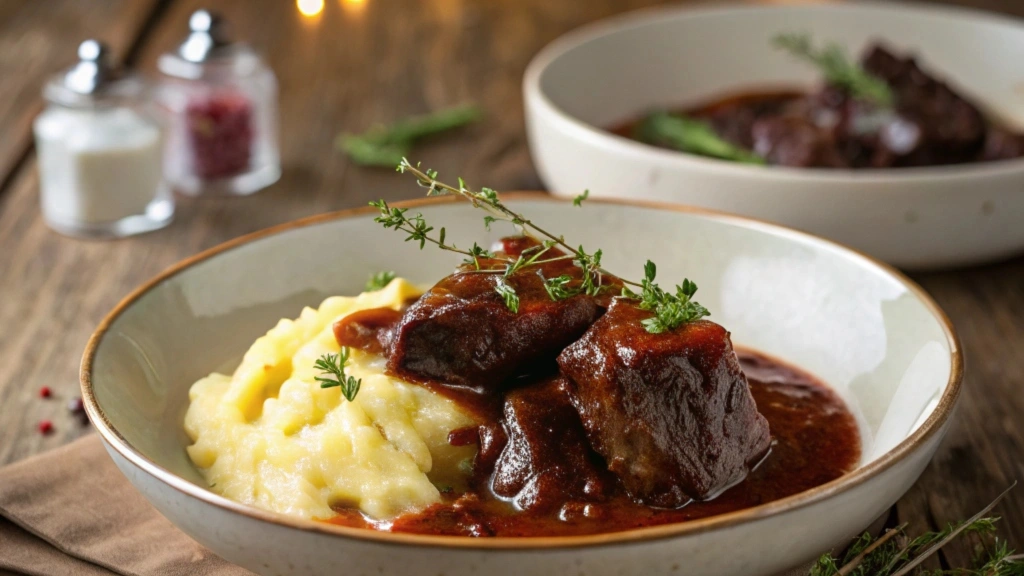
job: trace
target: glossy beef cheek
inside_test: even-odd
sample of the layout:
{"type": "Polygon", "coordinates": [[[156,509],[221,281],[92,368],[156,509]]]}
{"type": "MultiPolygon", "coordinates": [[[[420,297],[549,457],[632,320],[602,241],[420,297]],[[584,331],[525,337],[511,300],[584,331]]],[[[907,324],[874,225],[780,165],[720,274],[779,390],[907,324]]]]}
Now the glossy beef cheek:
{"type": "Polygon", "coordinates": [[[578,415],[569,398],[568,382],[561,378],[553,378],[507,393],[501,423],[508,439],[494,467],[491,487],[495,494],[509,499],[521,510],[553,511],[570,502],[591,502],[604,500],[615,488],[615,480],[608,473],[602,460],[590,447],[578,415]]]}
{"type": "MultiPolygon", "coordinates": [[[[427,380],[484,391],[500,389],[507,378],[530,371],[539,363],[550,363],[563,348],[581,336],[603,311],[599,300],[583,294],[555,302],[545,289],[545,279],[566,275],[579,282],[583,272],[567,258],[525,268],[506,279],[501,272],[508,262],[481,259],[481,267],[494,269],[484,273],[468,265],[440,281],[409,308],[393,332],[389,350],[388,369],[394,373],[416,380],[427,380]],[[496,289],[502,282],[512,286],[519,299],[518,312],[512,312],[496,289]]],[[[526,237],[504,238],[505,255],[515,258],[526,250],[539,248],[539,241],[526,237]]],[[[565,255],[551,248],[544,254],[545,260],[565,255]]]]}
{"type": "Polygon", "coordinates": [[[541,296],[528,289],[529,285],[542,283],[542,278],[530,279],[526,272],[511,280],[521,297],[518,314],[509,310],[494,287],[501,277],[497,274],[458,273],[441,281],[408,310],[395,330],[387,368],[396,373],[418,379],[430,379],[447,384],[483,390],[500,387],[506,379],[554,356],[565,346],[580,336],[600,313],[592,298],[580,297],[554,303],[545,293],[541,296]]]}
{"type": "Polygon", "coordinates": [[[647,505],[670,508],[682,507],[692,500],[708,500],[742,480],[767,453],[771,440],[768,425],[756,406],[725,329],[709,321],[694,322],[662,334],[649,334],[639,322],[652,314],[618,299],[581,339],[567,348],[557,359],[562,372],[574,382],[573,399],[594,449],[607,460],[609,469],[618,476],[631,497],[647,505]]]}

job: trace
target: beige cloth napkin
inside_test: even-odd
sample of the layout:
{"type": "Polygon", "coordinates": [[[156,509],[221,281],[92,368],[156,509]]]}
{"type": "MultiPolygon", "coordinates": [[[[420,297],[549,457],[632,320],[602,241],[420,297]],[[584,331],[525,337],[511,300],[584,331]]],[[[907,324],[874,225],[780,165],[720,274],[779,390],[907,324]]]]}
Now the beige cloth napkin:
{"type": "Polygon", "coordinates": [[[129,576],[170,575],[253,576],[250,572],[221,559],[178,530],[140,495],[119,472],[104,450],[98,437],[93,434],[60,448],[0,469],[0,575],[5,571],[34,576],[101,576],[122,575],[129,576]]]}

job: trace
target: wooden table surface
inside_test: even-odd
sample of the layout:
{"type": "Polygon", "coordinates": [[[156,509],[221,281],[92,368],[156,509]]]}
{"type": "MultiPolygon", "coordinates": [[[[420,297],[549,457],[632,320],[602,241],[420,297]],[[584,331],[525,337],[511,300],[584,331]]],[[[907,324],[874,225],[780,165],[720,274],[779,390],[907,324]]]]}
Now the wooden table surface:
{"type": "MultiPolygon", "coordinates": [[[[0,4],[0,465],[49,449],[89,432],[66,413],[65,403],[78,395],[78,365],[86,340],[103,315],[134,287],[177,260],[239,235],[310,214],[361,205],[378,196],[393,200],[418,196],[419,191],[389,171],[355,167],[333,149],[332,142],[339,130],[360,131],[371,124],[466,101],[479,102],[487,111],[486,122],[418,149],[416,157],[445,173],[500,189],[542,189],[529,158],[524,134],[520,78],[529,59],[543,45],[568,30],[595,19],[658,2],[642,0],[329,0],[319,17],[302,17],[291,0],[3,0],[0,4]],[[180,199],[174,224],[158,232],[112,243],[62,238],[44,225],[39,211],[37,161],[31,142],[31,121],[41,108],[40,87],[49,74],[71,62],[78,42],[92,36],[108,42],[119,59],[152,73],[157,56],[181,40],[189,13],[205,5],[225,13],[238,37],[247,39],[267,55],[281,86],[283,178],[270,189],[246,199],[180,199]],[[35,431],[41,420],[52,419],[56,430],[46,437],[35,431]],[[38,398],[41,386],[53,388],[55,399],[38,398]]],[[[1024,473],[1024,257],[994,265],[914,276],[948,312],[961,336],[968,363],[963,402],[953,428],[921,480],[894,508],[899,520],[921,529],[968,517],[1024,473]]],[[[1024,548],[1024,487],[996,510],[1003,516],[1002,533],[1019,549],[1024,548]]],[[[946,1],[1024,16],[1021,0],[957,0],[946,1]]],[[[954,544],[931,566],[963,560],[972,551],[954,544]]]]}

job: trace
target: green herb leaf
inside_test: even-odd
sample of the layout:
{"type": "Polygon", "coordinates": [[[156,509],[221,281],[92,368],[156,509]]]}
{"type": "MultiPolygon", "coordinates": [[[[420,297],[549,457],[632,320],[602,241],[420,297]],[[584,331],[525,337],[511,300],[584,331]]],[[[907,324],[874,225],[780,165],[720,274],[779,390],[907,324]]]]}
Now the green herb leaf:
{"type": "Polygon", "coordinates": [[[553,301],[559,301],[567,299],[580,294],[582,289],[569,287],[573,280],[571,276],[565,274],[554,278],[546,279],[544,283],[545,289],[553,301]]]}
{"type": "Polygon", "coordinates": [[[662,112],[656,112],[646,117],[637,127],[635,135],[640,141],[672,148],[689,153],[736,162],[761,165],[766,164],[765,159],[758,155],[733,144],[721,138],[706,122],[681,115],[662,112]]]}
{"type": "Polygon", "coordinates": [[[398,121],[388,126],[379,126],[359,135],[343,134],[337,138],[336,145],[358,164],[366,166],[394,166],[407,156],[415,142],[424,138],[458,128],[477,121],[482,117],[482,112],[476,105],[462,105],[423,115],[409,117],[398,121]]]}
{"type": "Polygon", "coordinates": [[[395,272],[391,271],[381,271],[372,275],[367,281],[365,287],[366,291],[376,291],[385,288],[396,276],[395,272]]]}
{"type": "Polygon", "coordinates": [[[315,378],[322,389],[340,387],[343,396],[349,401],[354,401],[359,391],[361,384],[361,380],[345,374],[344,369],[349,359],[350,349],[343,346],[339,354],[324,354],[315,362],[314,367],[323,373],[315,378]]]}
{"type": "Polygon", "coordinates": [[[775,46],[815,65],[822,73],[825,79],[829,84],[842,88],[855,97],[872,102],[881,107],[892,107],[895,99],[891,89],[885,81],[869,73],[852,61],[843,48],[837,44],[829,44],[820,49],[815,49],[809,35],[790,33],[777,35],[772,41],[775,46]]]}
{"type": "MultiPolygon", "coordinates": [[[[466,255],[465,263],[476,268],[470,272],[502,274],[495,287],[509,310],[518,313],[520,303],[519,296],[508,281],[513,275],[526,268],[557,260],[570,259],[582,269],[579,286],[573,286],[574,281],[570,274],[544,280],[545,289],[552,300],[558,301],[580,294],[595,296],[610,287],[603,278],[608,274],[602,267],[602,250],[589,251],[583,246],[572,248],[561,235],[555,235],[503,204],[495,190],[485,187],[474,193],[461,178],[457,187],[438,181],[436,171],[422,169],[403,158],[396,170],[400,173],[410,173],[428,193],[457,194],[488,213],[483,220],[488,227],[492,222],[503,221],[522,227],[524,233],[543,239],[541,245],[526,250],[516,258],[500,257],[475,245],[469,250],[462,250],[452,245],[445,244],[443,231],[438,239],[429,233],[434,229],[424,221],[421,213],[410,217],[405,210],[392,208],[383,200],[370,203],[381,212],[375,220],[386,228],[400,230],[409,234],[406,240],[432,243],[443,249],[466,255]],[[544,260],[549,250],[557,246],[567,253],[544,260]],[[480,258],[497,260],[481,270],[480,258]],[[494,267],[495,263],[504,264],[504,268],[494,267]]],[[[692,300],[698,286],[687,278],[670,294],[655,284],[656,266],[649,260],[644,267],[645,278],[640,283],[620,278],[623,284],[622,297],[638,300],[637,307],[654,312],[654,316],[642,324],[651,333],[665,332],[709,315],[707,309],[692,300]],[[640,289],[639,294],[628,286],[640,289]]],[[[576,199],[581,203],[589,194],[585,192],[576,199]]]]}
{"type": "Polygon", "coordinates": [[[577,207],[582,206],[582,203],[589,198],[590,192],[588,188],[581,194],[577,196],[573,199],[573,205],[577,207]]]}
{"type": "Polygon", "coordinates": [[[503,279],[500,279],[496,285],[495,290],[504,300],[506,306],[512,313],[518,313],[520,301],[515,289],[503,279]]]}
{"type": "Polygon", "coordinates": [[[391,166],[410,153],[411,147],[409,143],[399,142],[391,143],[375,141],[369,137],[344,135],[338,138],[337,144],[355,163],[365,166],[391,166]]]}

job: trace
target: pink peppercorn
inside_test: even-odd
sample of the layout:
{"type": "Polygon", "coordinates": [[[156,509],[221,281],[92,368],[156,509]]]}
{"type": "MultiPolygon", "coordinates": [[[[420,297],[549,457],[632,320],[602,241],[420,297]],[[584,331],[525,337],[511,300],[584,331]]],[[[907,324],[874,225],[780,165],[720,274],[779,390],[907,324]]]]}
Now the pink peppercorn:
{"type": "Polygon", "coordinates": [[[49,420],[43,420],[38,424],[38,429],[41,434],[46,435],[50,434],[54,430],[53,423],[49,420]]]}
{"type": "Polygon", "coordinates": [[[74,414],[79,414],[84,413],[84,404],[82,398],[77,397],[68,402],[68,410],[74,414]]]}
{"type": "Polygon", "coordinates": [[[40,397],[44,398],[48,398],[51,397],[52,393],[51,389],[47,386],[44,386],[40,388],[39,393],[40,397]]]}

